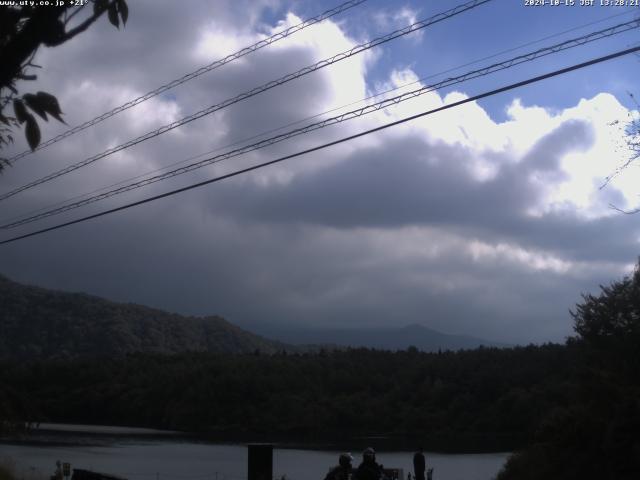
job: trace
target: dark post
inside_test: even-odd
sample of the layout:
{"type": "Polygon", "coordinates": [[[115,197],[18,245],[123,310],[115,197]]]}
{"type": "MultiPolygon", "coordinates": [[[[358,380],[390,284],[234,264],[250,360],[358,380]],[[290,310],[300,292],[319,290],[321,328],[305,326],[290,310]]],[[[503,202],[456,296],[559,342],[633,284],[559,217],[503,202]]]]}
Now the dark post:
{"type": "Polygon", "coordinates": [[[248,447],[248,480],[272,480],[273,476],[273,446],[270,444],[250,444],[248,447]]]}

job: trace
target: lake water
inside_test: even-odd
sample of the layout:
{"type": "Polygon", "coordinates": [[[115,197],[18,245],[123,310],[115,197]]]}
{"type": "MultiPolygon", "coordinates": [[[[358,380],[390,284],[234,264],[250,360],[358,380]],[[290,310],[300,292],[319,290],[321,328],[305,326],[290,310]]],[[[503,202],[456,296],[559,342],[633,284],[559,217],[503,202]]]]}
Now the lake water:
{"type": "MultiPolygon", "coordinates": [[[[29,479],[36,470],[48,475],[53,473],[56,460],[71,463],[72,468],[87,469],[135,480],[247,480],[247,445],[230,445],[206,443],[172,437],[168,438],[116,437],[111,436],[107,439],[97,437],[93,443],[90,438],[83,437],[83,441],[92,445],[17,444],[0,443],[0,458],[8,457],[15,461],[18,473],[29,479]]],[[[434,468],[434,480],[490,480],[496,475],[508,457],[508,453],[482,454],[439,454],[426,452],[428,466],[434,468]]],[[[279,448],[274,448],[273,464],[274,477],[279,478],[284,475],[290,480],[322,480],[330,467],[336,464],[339,452],[304,449],[279,448]]],[[[412,452],[393,452],[377,451],[377,461],[388,468],[403,468],[405,477],[412,470],[412,452]]],[[[359,452],[353,452],[356,467],[360,461],[359,452]]]]}

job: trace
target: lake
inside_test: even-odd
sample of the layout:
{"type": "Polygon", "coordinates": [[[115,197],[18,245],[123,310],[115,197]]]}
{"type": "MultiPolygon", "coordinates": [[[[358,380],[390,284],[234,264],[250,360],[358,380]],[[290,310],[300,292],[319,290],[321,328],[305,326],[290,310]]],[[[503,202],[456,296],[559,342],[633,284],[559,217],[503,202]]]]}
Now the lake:
{"type": "MultiPolygon", "coordinates": [[[[140,432],[134,437],[130,437],[131,429],[127,429],[126,434],[112,429],[107,436],[90,437],[84,432],[80,442],[65,444],[56,440],[68,440],[74,437],[51,437],[56,441],[33,444],[0,443],[0,458],[9,457],[16,462],[18,472],[29,478],[35,469],[49,476],[53,472],[56,460],[71,463],[72,468],[87,469],[135,480],[247,480],[247,445],[231,445],[200,442],[173,436],[163,438],[152,431],[147,432],[148,438],[144,437],[145,432],[140,432]]],[[[508,457],[509,453],[477,454],[440,454],[426,452],[427,465],[434,468],[434,480],[490,480],[496,475],[508,457]]],[[[281,448],[276,445],[274,449],[273,464],[274,477],[279,478],[284,475],[289,480],[322,480],[329,468],[336,464],[340,452],[297,448],[281,448]]],[[[405,477],[412,470],[412,452],[393,452],[377,451],[377,461],[388,468],[403,468],[405,477]]],[[[353,451],[354,465],[358,465],[361,459],[360,452],[353,451]]]]}

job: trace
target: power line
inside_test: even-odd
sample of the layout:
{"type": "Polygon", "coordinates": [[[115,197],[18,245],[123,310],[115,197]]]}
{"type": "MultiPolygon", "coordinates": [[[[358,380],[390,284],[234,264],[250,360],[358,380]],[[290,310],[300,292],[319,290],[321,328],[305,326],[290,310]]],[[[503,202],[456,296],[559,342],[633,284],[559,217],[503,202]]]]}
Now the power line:
{"type": "Polygon", "coordinates": [[[119,106],[101,115],[72,128],[42,143],[35,150],[26,150],[8,159],[8,161],[12,162],[47,147],[109,118],[171,89],[231,62],[290,36],[308,27],[339,14],[368,0],[350,0],[344,3],[293,26],[278,32],[267,38],[259,41],[234,53],[200,68],[119,106]]]}
{"type": "Polygon", "coordinates": [[[99,194],[12,222],[0,225],[0,229],[6,229],[13,228],[55,215],[59,214],[158,182],[213,164],[282,142],[291,138],[352,119],[366,115],[417,97],[440,88],[446,87],[484,76],[552,54],[625,32],[640,27],[640,20],[633,20],[612,27],[594,32],[525,54],[520,55],[504,61],[426,86],[333,117],[248,145],[200,161],[99,194]]]}
{"type": "Polygon", "coordinates": [[[617,52],[545,74],[514,83],[462,100],[392,122],[349,136],[314,147],[226,174],[210,179],[118,207],[29,233],[11,238],[0,242],[0,246],[6,244],[55,230],[144,204],[236,176],[284,161],[346,142],[429,115],[521,87],[586,67],[640,51],[640,46],[617,52]]]}
{"type": "Polygon", "coordinates": [[[107,156],[125,149],[147,140],[163,134],[169,131],[246,99],[273,88],[363,52],[374,47],[422,29],[494,0],[473,0],[465,4],[460,5],[424,20],[416,22],[408,26],[354,47],[353,48],[289,74],[215,105],[209,107],[172,123],[161,127],[120,145],[93,156],[8,192],[0,195],[0,201],[11,197],[23,191],[44,183],[81,168],[107,156]]]}
{"type": "Polygon", "coordinates": [[[74,200],[78,200],[108,189],[167,170],[172,167],[183,164],[218,151],[224,150],[287,128],[325,115],[384,95],[422,82],[428,79],[437,77],[460,69],[466,66],[474,65],[486,60],[492,59],[537,43],[597,24],[602,23],[610,19],[635,13],[635,10],[629,10],[621,13],[613,14],[591,22],[583,24],[507,49],[437,73],[421,77],[416,80],[370,95],[362,99],[338,106],[330,109],[286,124],[281,126],[263,131],[259,133],[207,151],[157,169],[124,179],[106,186],[56,202],[47,206],[34,209],[24,213],[12,216],[4,220],[7,224],[0,226],[0,228],[9,228],[8,223],[14,220],[33,216],[38,213],[63,205],[74,200]]]}
{"type": "MultiPolygon", "coordinates": [[[[550,35],[538,39],[534,41],[528,42],[493,54],[440,72],[419,78],[416,80],[390,89],[368,97],[360,101],[365,101],[372,98],[421,82],[428,79],[437,77],[460,69],[469,66],[515,51],[534,44],[538,43],[590,26],[615,18],[635,13],[635,10],[629,10],[624,12],[611,15],[595,21],[584,24],[550,35]]],[[[359,101],[348,105],[361,102],[359,101]]]]}

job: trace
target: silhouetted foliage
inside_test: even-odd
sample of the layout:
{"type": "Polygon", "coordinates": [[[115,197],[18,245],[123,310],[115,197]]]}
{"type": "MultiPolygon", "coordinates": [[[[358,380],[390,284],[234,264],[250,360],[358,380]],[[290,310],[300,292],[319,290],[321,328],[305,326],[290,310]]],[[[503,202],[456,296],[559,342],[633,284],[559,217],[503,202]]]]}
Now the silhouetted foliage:
{"type": "MultiPolygon", "coordinates": [[[[41,138],[40,129],[33,113],[47,121],[49,115],[62,122],[62,112],[57,100],[53,95],[42,91],[20,95],[17,86],[19,81],[29,81],[38,78],[31,72],[38,66],[32,63],[39,46],[55,47],[63,44],[84,31],[107,11],[109,22],[119,29],[120,21],[125,24],[128,17],[128,8],[126,0],[94,0],[92,12],[82,21],[72,26],[75,15],[87,11],[88,3],[79,6],[72,2],[64,2],[60,5],[34,6],[17,2],[15,6],[0,6],[0,149],[13,142],[11,131],[24,125],[26,139],[31,149],[37,148],[41,138]],[[6,112],[8,105],[13,106],[13,115],[6,112]]],[[[6,159],[0,157],[0,171],[9,163],[6,159]]]]}
{"type": "Polygon", "coordinates": [[[550,412],[537,431],[532,446],[512,457],[498,478],[502,480],[535,478],[558,479],[576,478],[587,479],[615,479],[620,480],[640,478],[640,263],[632,275],[608,286],[602,286],[600,295],[585,295],[573,314],[577,336],[569,340],[567,347],[575,351],[577,370],[577,388],[573,402],[564,408],[557,407],[550,412]]]}
{"type": "Polygon", "coordinates": [[[583,303],[578,305],[572,315],[574,319],[574,328],[578,336],[578,340],[592,347],[598,348],[605,347],[609,349],[613,344],[620,346],[636,343],[640,338],[640,271],[637,267],[632,276],[623,279],[608,286],[601,286],[601,294],[597,296],[589,294],[583,296],[583,303]]]}

